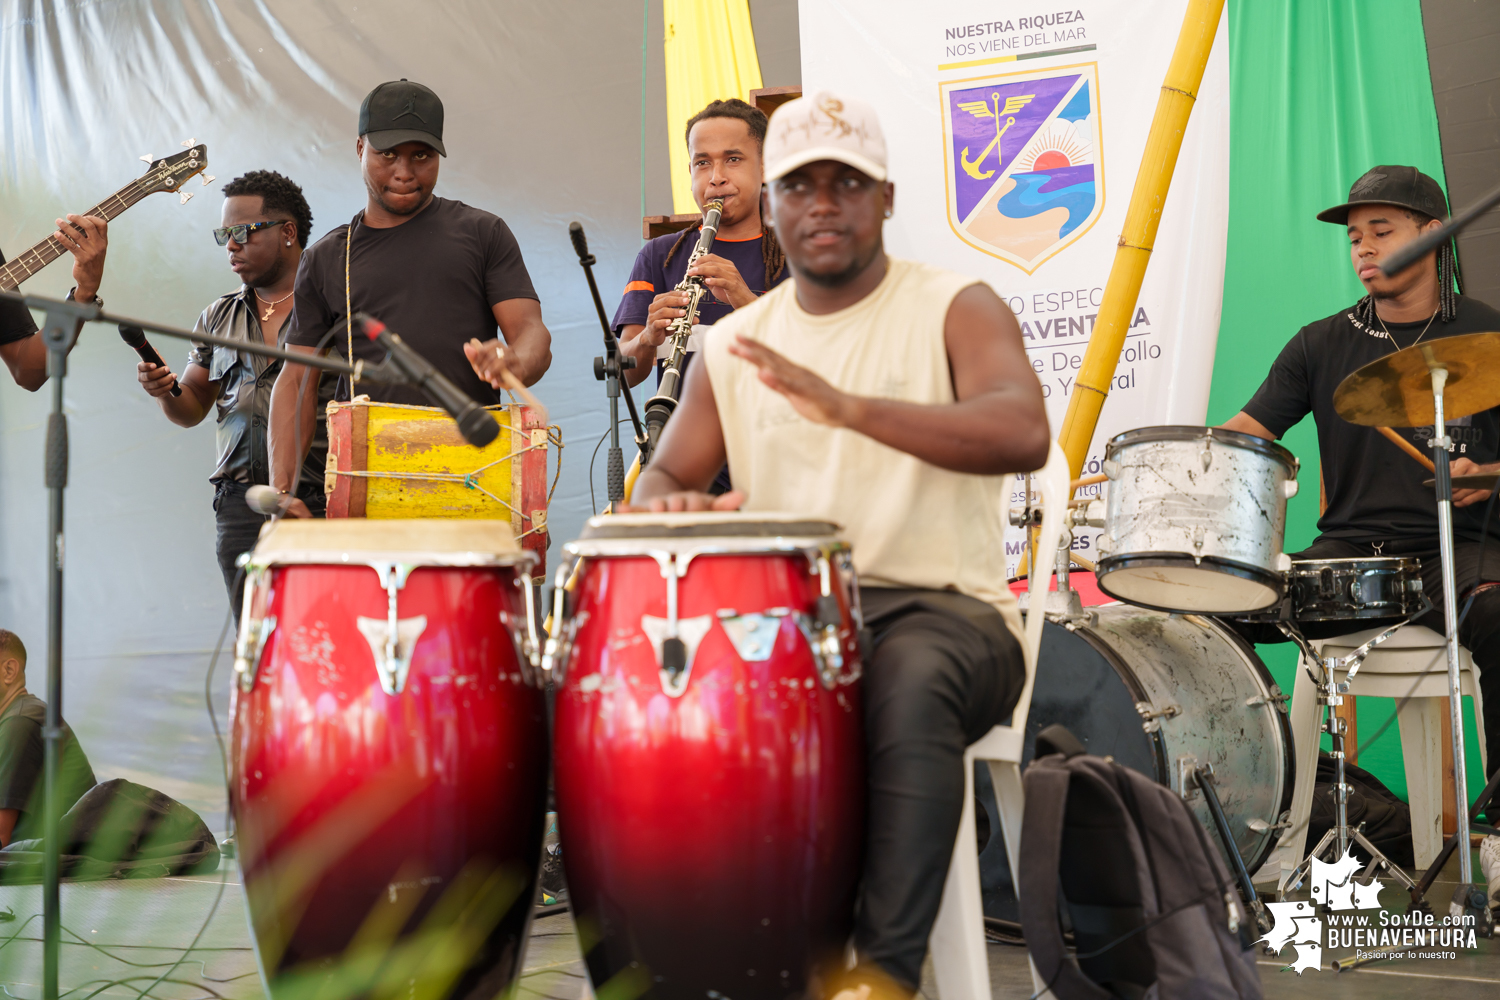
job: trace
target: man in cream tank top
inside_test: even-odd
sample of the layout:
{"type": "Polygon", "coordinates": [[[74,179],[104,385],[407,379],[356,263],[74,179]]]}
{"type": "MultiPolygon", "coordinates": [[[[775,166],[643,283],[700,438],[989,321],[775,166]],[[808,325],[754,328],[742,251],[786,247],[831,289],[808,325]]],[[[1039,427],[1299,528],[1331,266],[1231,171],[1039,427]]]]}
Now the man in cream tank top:
{"type": "Polygon", "coordinates": [[[792,511],[838,522],[852,545],[866,622],[875,643],[863,670],[869,794],[865,864],[856,915],[856,969],[829,982],[827,992],[915,994],[963,805],[963,749],[1009,715],[1024,679],[1019,616],[1005,581],[1001,507],[1008,474],[1037,469],[1047,457],[1049,434],[1041,392],[1012,314],[989,286],[952,272],[884,255],[881,227],[893,208],[894,185],[887,180],[885,143],[873,108],[864,102],[821,92],[777,109],[765,141],[764,219],[774,226],[795,278],[713,326],[656,455],[634,489],[635,510],[734,509],[792,511]],[[704,493],[727,458],[734,490],[716,499],[704,493]]]}

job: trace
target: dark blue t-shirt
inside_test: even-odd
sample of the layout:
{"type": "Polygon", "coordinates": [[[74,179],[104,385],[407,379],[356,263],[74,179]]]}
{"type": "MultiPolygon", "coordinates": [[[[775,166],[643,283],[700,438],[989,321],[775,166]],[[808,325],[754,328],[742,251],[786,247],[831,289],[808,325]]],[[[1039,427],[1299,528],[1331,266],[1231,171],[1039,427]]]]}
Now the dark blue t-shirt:
{"type": "MultiPolygon", "coordinates": [[[[646,324],[651,303],[656,296],[674,288],[684,278],[698,231],[696,227],[667,263],[666,259],[682,233],[672,233],[649,241],[640,249],[612,326],[618,335],[625,326],[646,324]]],[[[715,239],[710,252],[733,263],[750,290],[759,296],[789,278],[790,270],[784,263],[768,285],[762,247],[763,236],[745,240],[715,239]]],[[[700,304],[699,325],[710,326],[733,311],[729,305],[720,302],[711,295],[706,295],[700,304]]],[[[658,380],[662,366],[658,362],[658,380]]]]}

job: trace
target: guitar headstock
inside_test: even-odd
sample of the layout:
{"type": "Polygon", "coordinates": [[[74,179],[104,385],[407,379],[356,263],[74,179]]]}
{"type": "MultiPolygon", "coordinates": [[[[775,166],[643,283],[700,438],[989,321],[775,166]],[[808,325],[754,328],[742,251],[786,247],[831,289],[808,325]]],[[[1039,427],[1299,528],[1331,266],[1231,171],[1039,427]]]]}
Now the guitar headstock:
{"type": "MultiPolygon", "coordinates": [[[[206,145],[195,140],[189,140],[182,145],[189,147],[185,151],[158,159],[147,156],[140,157],[149,163],[145,176],[137,183],[143,186],[143,195],[164,191],[180,192],[180,203],[185,203],[194,195],[183,190],[185,183],[194,176],[204,173],[207,167],[206,145]]],[[[205,176],[204,183],[208,183],[213,178],[205,176]]]]}

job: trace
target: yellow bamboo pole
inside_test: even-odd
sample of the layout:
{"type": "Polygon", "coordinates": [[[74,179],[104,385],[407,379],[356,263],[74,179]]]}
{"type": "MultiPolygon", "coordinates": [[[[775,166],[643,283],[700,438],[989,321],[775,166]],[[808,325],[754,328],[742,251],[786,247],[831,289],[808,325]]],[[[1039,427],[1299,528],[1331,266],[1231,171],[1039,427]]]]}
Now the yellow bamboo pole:
{"type": "Polygon", "coordinates": [[[1124,224],[1095,325],[1059,435],[1059,443],[1067,457],[1073,480],[1080,476],[1122,350],[1150,256],[1184,134],[1221,17],[1224,0],[1189,0],[1187,11],[1161,91],[1124,224]]]}

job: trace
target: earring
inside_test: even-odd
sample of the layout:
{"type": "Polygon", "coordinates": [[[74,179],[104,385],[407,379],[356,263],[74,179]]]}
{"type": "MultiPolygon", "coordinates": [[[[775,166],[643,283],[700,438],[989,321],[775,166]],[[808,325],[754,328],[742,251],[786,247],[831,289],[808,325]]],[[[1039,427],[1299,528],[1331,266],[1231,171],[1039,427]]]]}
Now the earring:
{"type": "MultiPolygon", "coordinates": [[[[292,242],[288,240],[287,242],[286,240],[286,246],[290,247],[292,244],[292,242]]],[[[889,213],[887,213],[888,218],[889,217],[889,213]]]]}
{"type": "Polygon", "coordinates": [[[884,217],[888,219],[892,217],[892,213],[891,210],[886,210],[884,213],[884,217]]]}

